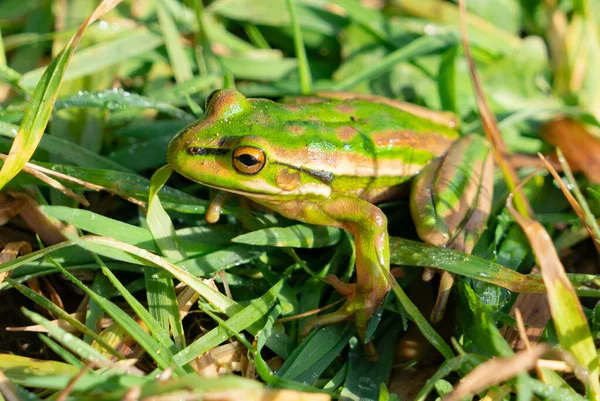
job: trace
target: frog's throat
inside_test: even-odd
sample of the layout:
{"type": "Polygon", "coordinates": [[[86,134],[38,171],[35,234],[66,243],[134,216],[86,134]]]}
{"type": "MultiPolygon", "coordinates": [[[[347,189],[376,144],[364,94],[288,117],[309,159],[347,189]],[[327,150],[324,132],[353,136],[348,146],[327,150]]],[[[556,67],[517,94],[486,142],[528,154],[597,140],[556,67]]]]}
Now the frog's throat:
{"type": "Polygon", "coordinates": [[[326,186],[317,186],[313,187],[308,190],[302,188],[298,188],[293,191],[282,191],[275,193],[264,193],[239,190],[219,186],[202,182],[200,183],[208,187],[235,194],[244,196],[251,199],[270,201],[278,201],[288,199],[294,199],[295,197],[312,196],[319,198],[329,198],[331,195],[331,188],[326,186]]]}

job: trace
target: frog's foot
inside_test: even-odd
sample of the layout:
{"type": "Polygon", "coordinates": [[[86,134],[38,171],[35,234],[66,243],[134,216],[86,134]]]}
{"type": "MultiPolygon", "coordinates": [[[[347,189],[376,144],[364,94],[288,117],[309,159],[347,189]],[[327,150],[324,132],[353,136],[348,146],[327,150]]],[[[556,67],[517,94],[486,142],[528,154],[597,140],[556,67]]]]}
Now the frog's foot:
{"type": "MultiPolygon", "coordinates": [[[[372,289],[365,291],[361,291],[357,285],[343,282],[333,275],[327,275],[327,282],[334,287],[336,291],[347,297],[346,302],[336,311],[316,318],[306,323],[302,330],[302,335],[306,336],[313,328],[333,324],[347,320],[353,320],[358,334],[363,343],[366,337],[367,327],[370,319],[380,307],[388,288],[383,288],[382,292],[372,289]]],[[[365,345],[365,351],[369,360],[377,360],[377,354],[371,341],[365,345]]]]}

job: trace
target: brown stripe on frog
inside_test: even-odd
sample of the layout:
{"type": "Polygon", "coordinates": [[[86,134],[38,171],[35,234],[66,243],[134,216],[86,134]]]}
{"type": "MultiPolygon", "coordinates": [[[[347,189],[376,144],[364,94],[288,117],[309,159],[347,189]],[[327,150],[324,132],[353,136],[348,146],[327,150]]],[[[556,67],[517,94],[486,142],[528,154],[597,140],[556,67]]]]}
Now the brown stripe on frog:
{"type": "Polygon", "coordinates": [[[303,127],[303,126],[291,123],[287,124],[286,123],[285,130],[286,130],[291,134],[296,135],[300,135],[305,131],[305,127],[303,127]]]}
{"type": "Polygon", "coordinates": [[[282,104],[281,107],[287,111],[296,112],[301,110],[301,108],[299,105],[293,104],[282,104]]]}
{"type": "Polygon", "coordinates": [[[377,147],[404,147],[426,151],[436,155],[442,155],[447,151],[455,140],[444,135],[434,132],[427,132],[423,133],[407,130],[387,130],[385,131],[375,132],[370,136],[377,147]]]}
{"type": "Polygon", "coordinates": [[[335,132],[337,137],[342,141],[345,142],[350,142],[355,135],[359,133],[358,132],[357,130],[350,126],[345,126],[343,127],[337,128],[335,132]]]}
{"type": "Polygon", "coordinates": [[[300,173],[296,171],[292,173],[285,168],[281,168],[283,169],[279,170],[276,176],[276,181],[277,187],[285,191],[291,191],[297,188],[300,182],[300,173]]]}
{"type": "Polygon", "coordinates": [[[351,114],[355,112],[355,107],[349,104],[343,103],[341,104],[339,104],[336,108],[339,112],[347,114],[351,114]]]}

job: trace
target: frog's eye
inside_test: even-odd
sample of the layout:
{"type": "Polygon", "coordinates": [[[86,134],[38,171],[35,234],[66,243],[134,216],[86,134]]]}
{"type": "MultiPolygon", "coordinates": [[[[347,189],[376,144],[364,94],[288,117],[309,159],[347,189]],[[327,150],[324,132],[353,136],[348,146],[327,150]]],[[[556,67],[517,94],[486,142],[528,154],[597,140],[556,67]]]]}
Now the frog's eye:
{"type": "Polygon", "coordinates": [[[208,104],[209,106],[210,102],[216,93],[220,91],[220,89],[218,89],[211,92],[206,99],[205,104],[205,110],[208,109],[208,104]]]}
{"type": "Polygon", "coordinates": [[[266,157],[262,149],[248,146],[243,146],[236,149],[233,153],[233,167],[240,173],[250,175],[256,174],[261,171],[264,166],[266,161],[266,157]]]}

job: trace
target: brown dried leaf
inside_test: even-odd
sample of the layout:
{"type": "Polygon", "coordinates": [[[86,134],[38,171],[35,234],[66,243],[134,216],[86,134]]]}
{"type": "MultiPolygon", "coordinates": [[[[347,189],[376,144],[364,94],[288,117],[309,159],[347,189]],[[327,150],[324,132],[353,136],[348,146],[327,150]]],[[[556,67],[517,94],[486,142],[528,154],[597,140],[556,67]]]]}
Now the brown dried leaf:
{"type": "Polygon", "coordinates": [[[592,183],[600,184],[600,138],[590,134],[582,124],[576,121],[566,118],[558,118],[542,126],[541,133],[542,138],[554,146],[561,149],[569,165],[573,171],[583,172],[592,183]]]}
{"type": "MultiPolygon", "coordinates": [[[[510,315],[514,317],[516,314],[516,309],[520,311],[524,321],[527,325],[524,330],[525,336],[530,343],[537,344],[551,316],[548,301],[547,294],[542,294],[520,293],[517,298],[511,310],[510,315]]],[[[513,349],[520,350],[525,348],[525,343],[520,337],[516,328],[508,326],[504,326],[501,331],[502,335],[513,349]]],[[[535,270],[531,272],[535,274],[540,272],[535,270]]]]}

